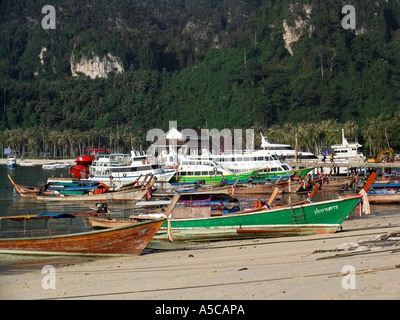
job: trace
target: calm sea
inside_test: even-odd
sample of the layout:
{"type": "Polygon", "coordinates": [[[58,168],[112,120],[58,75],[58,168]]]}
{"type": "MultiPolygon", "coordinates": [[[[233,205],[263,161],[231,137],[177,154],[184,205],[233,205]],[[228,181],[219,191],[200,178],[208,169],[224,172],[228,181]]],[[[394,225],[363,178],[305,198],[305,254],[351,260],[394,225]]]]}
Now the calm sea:
{"type": "MultiPolygon", "coordinates": [[[[68,177],[68,169],[47,170],[43,170],[41,166],[8,168],[4,165],[0,165],[0,217],[20,215],[48,213],[73,213],[90,211],[94,208],[94,204],[76,203],[39,202],[32,199],[22,198],[13,193],[14,188],[6,175],[10,175],[16,184],[31,186],[39,186],[45,183],[49,177],[68,177]]],[[[87,258],[55,257],[24,256],[12,255],[0,255],[0,274],[18,273],[40,268],[47,264],[57,265],[81,262],[91,260],[87,258]]],[[[45,221],[41,220],[28,222],[24,225],[20,222],[3,220],[0,224],[0,237],[29,235],[32,230],[45,229],[45,221]]],[[[50,230],[52,233],[81,232],[88,230],[88,226],[83,218],[78,217],[74,219],[60,219],[52,222],[50,230]]],[[[386,205],[384,206],[371,206],[372,212],[371,216],[396,214],[400,212],[400,205],[386,205]]],[[[126,216],[132,213],[132,203],[112,203],[108,205],[111,212],[126,216]]],[[[305,195],[282,195],[282,203],[295,202],[304,199],[305,195]]],[[[336,192],[319,192],[313,200],[326,200],[337,196],[336,192]]],[[[355,209],[348,219],[358,219],[355,209]]],[[[46,229],[49,233],[48,225],[46,229]]]]}

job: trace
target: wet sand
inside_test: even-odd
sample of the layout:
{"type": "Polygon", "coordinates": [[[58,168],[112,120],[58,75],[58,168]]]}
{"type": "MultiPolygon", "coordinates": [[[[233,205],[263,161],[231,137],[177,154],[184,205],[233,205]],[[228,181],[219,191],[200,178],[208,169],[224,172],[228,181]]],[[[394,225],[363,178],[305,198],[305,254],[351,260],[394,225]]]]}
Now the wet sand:
{"type": "Polygon", "coordinates": [[[400,215],[392,215],[346,220],[343,225],[343,231],[333,234],[298,237],[259,239],[192,244],[190,248],[170,251],[149,251],[141,256],[109,258],[55,268],[56,276],[56,289],[43,289],[42,280],[45,275],[39,270],[27,273],[14,275],[0,275],[0,299],[7,299],[147,299],[218,300],[241,299],[247,300],[280,299],[400,299],[400,251],[400,246],[387,245],[386,241],[376,241],[372,247],[355,245],[355,243],[376,239],[377,236],[400,229],[400,215]],[[353,266],[356,276],[347,281],[353,275],[342,273],[344,266],[353,266]],[[342,283],[355,284],[355,289],[344,289],[342,283]]]}

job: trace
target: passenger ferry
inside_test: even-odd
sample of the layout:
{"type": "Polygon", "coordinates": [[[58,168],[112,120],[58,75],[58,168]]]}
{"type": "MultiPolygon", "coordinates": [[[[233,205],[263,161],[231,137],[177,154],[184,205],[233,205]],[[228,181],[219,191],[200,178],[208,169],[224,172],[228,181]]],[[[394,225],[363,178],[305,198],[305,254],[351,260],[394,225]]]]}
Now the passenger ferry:
{"type": "Polygon", "coordinates": [[[219,183],[224,181],[228,183],[235,183],[239,178],[239,181],[245,181],[257,174],[258,170],[250,170],[245,172],[235,173],[230,170],[223,168],[212,160],[199,158],[198,159],[181,157],[181,161],[178,162],[177,169],[177,174],[169,181],[172,183],[193,183],[199,181],[204,181],[204,183],[219,183]]]}
{"type": "Polygon", "coordinates": [[[158,183],[167,182],[177,173],[175,168],[164,170],[157,164],[155,163],[143,153],[143,154],[137,151],[131,151],[131,154],[98,154],[89,169],[89,180],[101,182],[109,186],[115,185],[120,186],[127,185],[136,181],[140,176],[139,182],[143,182],[146,176],[152,174],[157,180],[158,183]]]}
{"type": "MultiPolygon", "coordinates": [[[[269,142],[263,135],[261,135],[262,143],[261,145],[262,151],[267,152],[271,154],[275,154],[280,157],[284,158],[284,161],[293,162],[296,160],[296,151],[291,145],[287,144],[278,144],[269,142]]],[[[298,151],[297,158],[298,162],[316,162],[320,159],[314,154],[310,152],[306,152],[298,151]]]]}
{"type": "Polygon", "coordinates": [[[342,142],[341,144],[331,145],[332,150],[333,148],[334,154],[334,161],[343,163],[350,162],[365,162],[366,158],[363,153],[362,153],[357,150],[363,146],[357,142],[355,142],[349,143],[344,134],[344,129],[342,129],[342,142]]]}
{"type": "MultiPolygon", "coordinates": [[[[208,149],[202,149],[201,155],[191,155],[187,156],[181,155],[177,155],[171,148],[169,155],[164,155],[163,160],[166,166],[172,167],[177,165],[178,175],[184,175],[195,176],[189,180],[201,179],[210,180],[205,178],[205,172],[215,171],[220,172],[219,177],[223,174],[225,176],[235,174],[241,176],[240,180],[252,178],[253,179],[272,179],[287,178],[295,175],[295,177],[303,177],[310,171],[314,169],[313,167],[295,170],[287,163],[280,160],[276,154],[271,154],[262,150],[248,152],[227,154],[223,153],[215,155],[210,153],[208,149]],[[205,164],[209,167],[204,168],[205,164]],[[224,173],[222,170],[228,170],[224,173]]],[[[181,177],[181,181],[190,179],[181,177]]]]}

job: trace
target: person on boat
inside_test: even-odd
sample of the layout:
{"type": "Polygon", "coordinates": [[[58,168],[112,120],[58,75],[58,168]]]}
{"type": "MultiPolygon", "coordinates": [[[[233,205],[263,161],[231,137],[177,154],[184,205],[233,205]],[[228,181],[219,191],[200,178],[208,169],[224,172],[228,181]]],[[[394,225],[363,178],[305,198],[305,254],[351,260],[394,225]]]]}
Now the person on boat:
{"type": "Polygon", "coordinates": [[[333,163],[334,162],[333,158],[333,154],[331,152],[330,157],[330,162],[333,163]]]}

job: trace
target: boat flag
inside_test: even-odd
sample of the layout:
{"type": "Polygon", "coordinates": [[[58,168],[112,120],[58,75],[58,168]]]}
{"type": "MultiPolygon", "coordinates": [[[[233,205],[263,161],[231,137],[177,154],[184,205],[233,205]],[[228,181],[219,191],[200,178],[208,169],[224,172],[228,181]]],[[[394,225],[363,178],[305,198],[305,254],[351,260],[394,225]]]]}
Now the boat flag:
{"type": "Polygon", "coordinates": [[[149,185],[147,187],[147,192],[146,196],[148,200],[151,199],[152,195],[152,187],[153,186],[149,185]]]}
{"type": "Polygon", "coordinates": [[[362,215],[362,199],[360,199],[359,204],[358,212],[358,216],[361,217],[362,215]]]}
{"type": "Polygon", "coordinates": [[[361,211],[365,214],[363,215],[367,215],[371,213],[370,206],[368,198],[368,196],[367,192],[363,189],[361,189],[360,193],[362,196],[362,204],[363,210],[361,211]]]}

